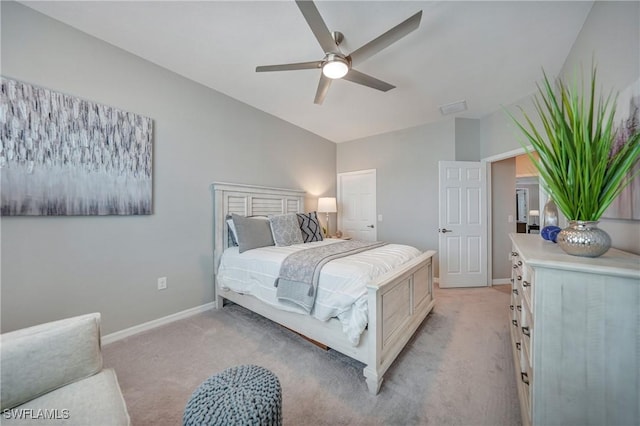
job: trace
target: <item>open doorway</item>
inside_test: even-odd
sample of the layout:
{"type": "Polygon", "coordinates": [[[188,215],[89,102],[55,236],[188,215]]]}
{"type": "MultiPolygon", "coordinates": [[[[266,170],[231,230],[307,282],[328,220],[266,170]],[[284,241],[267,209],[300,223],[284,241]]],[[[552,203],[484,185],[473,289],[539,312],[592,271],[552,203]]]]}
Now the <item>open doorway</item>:
{"type": "Polygon", "coordinates": [[[540,233],[541,207],[544,203],[544,195],[541,191],[537,171],[526,154],[524,149],[519,149],[491,157],[483,159],[487,167],[487,176],[490,176],[487,192],[489,213],[488,254],[489,281],[493,284],[507,284],[511,275],[511,242],[507,234],[516,232],[529,233],[540,233]]]}

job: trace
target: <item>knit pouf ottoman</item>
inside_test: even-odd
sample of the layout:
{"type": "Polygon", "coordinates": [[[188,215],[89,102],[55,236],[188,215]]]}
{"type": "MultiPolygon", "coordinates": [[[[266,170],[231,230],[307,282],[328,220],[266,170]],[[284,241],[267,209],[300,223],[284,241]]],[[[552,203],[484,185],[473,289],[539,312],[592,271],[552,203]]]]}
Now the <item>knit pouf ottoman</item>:
{"type": "Polygon", "coordinates": [[[281,387],[278,378],[268,369],[254,365],[242,365],[229,368],[218,374],[211,376],[200,385],[194,392],[186,405],[183,417],[183,425],[193,426],[200,425],[282,425],[281,402],[281,387]]]}

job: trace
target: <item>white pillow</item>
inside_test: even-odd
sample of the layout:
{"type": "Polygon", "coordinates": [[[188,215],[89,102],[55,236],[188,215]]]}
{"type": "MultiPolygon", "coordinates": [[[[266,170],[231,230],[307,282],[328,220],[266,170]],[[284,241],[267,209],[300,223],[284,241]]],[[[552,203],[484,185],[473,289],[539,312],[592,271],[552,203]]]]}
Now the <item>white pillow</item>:
{"type": "Polygon", "coordinates": [[[269,216],[271,227],[272,236],[276,246],[287,246],[295,244],[302,244],[304,241],[301,232],[296,213],[290,213],[281,215],[269,216]]]}

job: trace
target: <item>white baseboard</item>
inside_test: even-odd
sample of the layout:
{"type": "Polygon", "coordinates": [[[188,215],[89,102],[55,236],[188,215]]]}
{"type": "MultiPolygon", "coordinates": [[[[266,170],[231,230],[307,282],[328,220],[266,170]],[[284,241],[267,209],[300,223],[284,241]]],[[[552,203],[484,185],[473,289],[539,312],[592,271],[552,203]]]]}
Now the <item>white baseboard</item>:
{"type": "MultiPolygon", "coordinates": [[[[510,284],[510,279],[508,278],[502,278],[498,279],[492,279],[492,285],[510,284]]],[[[439,277],[434,277],[433,280],[435,284],[439,285],[439,277]]]]}
{"type": "Polygon", "coordinates": [[[209,303],[192,308],[150,321],[112,333],[101,337],[101,342],[103,346],[136,334],[145,331],[182,319],[187,318],[214,308],[214,302],[209,303]]]}

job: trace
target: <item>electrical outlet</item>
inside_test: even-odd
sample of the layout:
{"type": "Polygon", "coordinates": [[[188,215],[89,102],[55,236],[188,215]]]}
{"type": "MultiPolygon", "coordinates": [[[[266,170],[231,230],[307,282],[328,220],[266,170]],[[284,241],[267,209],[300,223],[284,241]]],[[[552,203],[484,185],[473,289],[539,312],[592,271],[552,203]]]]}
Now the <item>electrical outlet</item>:
{"type": "Polygon", "coordinates": [[[167,278],[165,277],[159,277],[157,281],[157,289],[160,290],[167,289],[167,278]]]}

